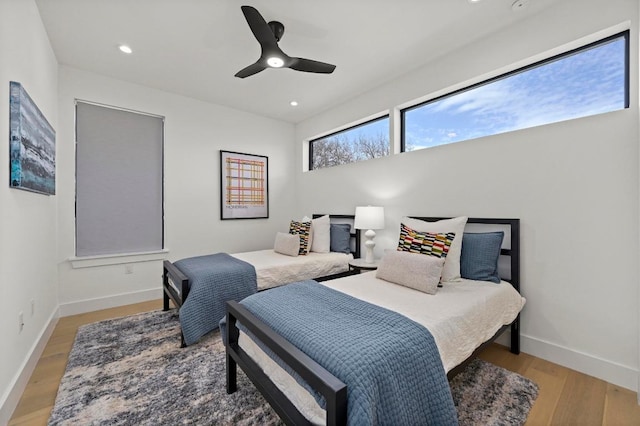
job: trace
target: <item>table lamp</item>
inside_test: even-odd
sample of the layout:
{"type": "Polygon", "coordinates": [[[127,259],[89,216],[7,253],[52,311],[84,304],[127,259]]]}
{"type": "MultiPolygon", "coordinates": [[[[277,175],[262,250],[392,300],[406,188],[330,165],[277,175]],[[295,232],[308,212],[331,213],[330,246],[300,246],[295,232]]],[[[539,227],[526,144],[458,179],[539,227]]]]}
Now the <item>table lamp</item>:
{"type": "Polygon", "coordinates": [[[374,263],[374,258],[373,251],[375,244],[374,240],[375,234],[374,230],[384,229],[384,208],[375,206],[361,206],[356,207],[354,225],[354,229],[366,229],[365,236],[366,240],[365,245],[366,250],[365,263],[374,263]]]}

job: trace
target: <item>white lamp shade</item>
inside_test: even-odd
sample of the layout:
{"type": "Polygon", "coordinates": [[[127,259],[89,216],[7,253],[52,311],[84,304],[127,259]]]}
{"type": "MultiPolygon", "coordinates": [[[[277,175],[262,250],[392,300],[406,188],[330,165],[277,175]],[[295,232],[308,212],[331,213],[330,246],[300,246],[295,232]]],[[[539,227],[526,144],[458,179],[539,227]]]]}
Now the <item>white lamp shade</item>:
{"type": "Polygon", "coordinates": [[[354,225],[355,229],[367,229],[375,230],[384,228],[384,208],[375,206],[359,206],[361,207],[356,207],[354,225]]]}

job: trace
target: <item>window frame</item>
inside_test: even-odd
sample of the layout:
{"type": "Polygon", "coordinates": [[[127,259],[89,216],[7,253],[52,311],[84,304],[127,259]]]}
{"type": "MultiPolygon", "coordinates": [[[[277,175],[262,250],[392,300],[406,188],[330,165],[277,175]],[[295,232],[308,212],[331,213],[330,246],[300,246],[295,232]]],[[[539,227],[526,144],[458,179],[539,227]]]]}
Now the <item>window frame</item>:
{"type": "Polygon", "coordinates": [[[165,214],[165,171],[164,167],[165,161],[165,116],[117,106],[76,98],[74,102],[74,117],[75,123],[74,130],[75,152],[74,218],[74,255],[69,258],[73,268],[80,268],[110,265],[164,259],[169,251],[166,247],[165,230],[166,221],[165,214]],[[160,137],[159,141],[160,161],[159,170],[160,174],[159,181],[160,185],[159,216],[162,222],[159,232],[160,247],[143,251],[136,251],[124,249],[118,252],[93,254],[78,254],[78,163],[79,159],[78,150],[78,110],[79,104],[132,114],[149,117],[160,121],[160,137]]]}
{"type": "MultiPolygon", "coordinates": [[[[362,127],[380,120],[387,119],[389,124],[387,128],[387,135],[389,133],[391,122],[391,114],[387,113],[386,114],[375,117],[343,128],[309,140],[308,145],[308,171],[324,169],[325,168],[335,167],[335,166],[316,168],[313,167],[314,148],[313,147],[314,143],[327,138],[362,127]]],[[[389,140],[389,152],[388,156],[392,154],[391,144],[391,140],[389,140]]],[[[351,163],[346,163],[340,165],[353,164],[351,163]]]]}
{"type": "MultiPolygon", "coordinates": [[[[630,105],[630,30],[628,29],[576,48],[552,56],[501,74],[444,94],[428,100],[400,109],[400,153],[406,152],[406,142],[405,138],[406,122],[405,113],[419,108],[425,105],[433,103],[459,94],[509,77],[547,64],[555,61],[590,49],[599,45],[604,45],[612,40],[620,38],[624,39],[625,43],[624,53],[625,57],[624,64],[624,109],[628,109],[630,105]]],[[[462,141],[451,142],[451,143],[462,142],[462,141]]],[[[438,146],[448,145],[448,143],[438,146]]]]}

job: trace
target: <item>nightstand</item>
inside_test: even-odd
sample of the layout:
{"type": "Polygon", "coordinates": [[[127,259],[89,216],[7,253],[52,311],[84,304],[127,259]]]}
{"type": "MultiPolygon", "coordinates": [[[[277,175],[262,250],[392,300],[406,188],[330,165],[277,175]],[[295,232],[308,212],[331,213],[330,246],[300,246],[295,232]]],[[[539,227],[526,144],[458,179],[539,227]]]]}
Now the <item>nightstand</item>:
{"type": "Polygon", "coordinates": [[[378,268],[379,264],[378,260],[376,260],[372,263],[366,263],[363,258],[358,258],[350,261],[349,266],[350,269],[359,273],[364,272],[376,270],[378,268]]]}

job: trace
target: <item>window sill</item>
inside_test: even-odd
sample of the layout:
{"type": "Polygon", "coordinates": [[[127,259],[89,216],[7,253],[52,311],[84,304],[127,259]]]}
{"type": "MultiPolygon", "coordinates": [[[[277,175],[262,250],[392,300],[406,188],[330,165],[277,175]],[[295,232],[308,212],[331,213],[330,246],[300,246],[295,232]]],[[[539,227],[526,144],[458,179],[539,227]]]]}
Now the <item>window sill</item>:
{"type": "Polygon", "coordinates": [[[71,257],[68,259],[71,264],[73,269],[87,268],[120,264],[142,262],[160,260],[164,260],[167,256],[169,252],[168,248],[160,251],[136,253],[124,254],[77,257],[71,257]]]}

